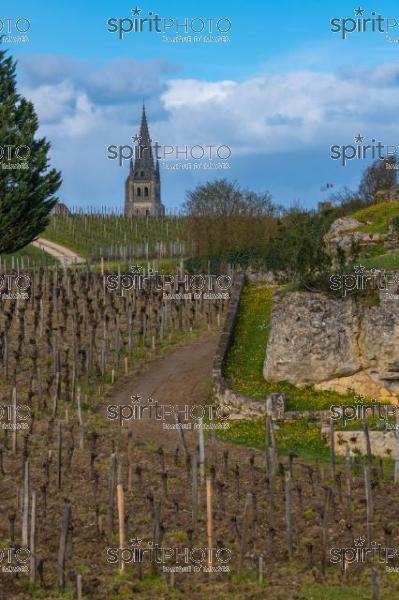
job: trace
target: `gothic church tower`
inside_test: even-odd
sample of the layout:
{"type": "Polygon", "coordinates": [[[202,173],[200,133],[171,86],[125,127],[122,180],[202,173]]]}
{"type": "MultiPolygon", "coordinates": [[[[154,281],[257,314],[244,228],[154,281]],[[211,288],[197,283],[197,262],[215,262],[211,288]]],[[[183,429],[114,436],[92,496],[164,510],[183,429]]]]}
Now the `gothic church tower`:
{"type": "Polygon", "coordinates": [[[125,183],[125,217],[129,218],[134,217],[150,216],[161,217],[165,215],[165,208],[161,201],[161,191],[159,161],[154,162],[151,142],[144,105],[143,106],[140,130],[137,147],[135,149],[135,157],[134,164],[131,159],[129,174],[125,183]]]}

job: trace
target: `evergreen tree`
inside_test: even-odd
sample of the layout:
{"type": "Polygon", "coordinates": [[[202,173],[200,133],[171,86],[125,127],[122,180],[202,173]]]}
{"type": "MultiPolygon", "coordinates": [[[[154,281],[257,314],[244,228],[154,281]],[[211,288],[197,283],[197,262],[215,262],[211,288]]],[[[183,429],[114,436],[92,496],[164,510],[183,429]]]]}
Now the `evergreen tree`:
{"type": "Polygon", "coordinates": [[[278,271],[284,271],[294,278],[304,282],[319,276],[330,268],[331,260],[326,251],[323,238],[328,229],[331,222],[330,217],[319,213],[313,214],[295,209],[278,222],[277,233],[271,241],[266,257],[268,268],[278,271]]]}
{"type": "Polygon", "coordinates": [[[0,253],[9,253],[14,252],[30,243],[47,226],[49,213],[58,200],[54,195],[61,184],[61,174],[54,169],[48,170],[49,163],[48,154],[50,145],[45,138],[35,139],[38,126],[38,120],[32,103],[19,95],[16,88],[16,63],[4,51],[0,51],[0,253]],[[25,166],[29,168],[19,168],[25,166]]]}

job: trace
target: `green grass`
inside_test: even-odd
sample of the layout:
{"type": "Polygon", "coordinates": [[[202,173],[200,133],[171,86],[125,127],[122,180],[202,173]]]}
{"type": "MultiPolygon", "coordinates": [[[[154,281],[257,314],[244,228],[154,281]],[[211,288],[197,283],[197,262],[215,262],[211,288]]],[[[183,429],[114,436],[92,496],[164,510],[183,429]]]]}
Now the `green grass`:
{"type": "MultiPolygon", "coordinates": [[[[293,421],[283,421],[275,425],[276,444],[280,455],[295,452],[303,457],[312,458],[318,458],[329,459],[329,447],[322,442],[320,427],[313,419],[301,419],[293,421]]],[[[229,428],[224,430],[217,430],[217,436],[220,440],[241,445],[263,451],[265,444],[265,418],[259,418],[255,420],[234,420],[229,423],[229,428]]]]}
{"type": "MultiPolygon", "coordinates": [[[[377,233],[386,234],[388,230],[388,222],[390,218],[399,216],[399,202],[386,202],[377,204],[355,212],[352,216],[363,223],[357,230],[365,233],[377,233]]],[[[363,248],[359,257],[359,262],[366,267],[373,268],[392,270],[399,268],[399,251],[387,252],[383,242],[363,248]]]]}
{"type": "Polygon", "coordinates": [[[287,409],[294,411],[329,409],[332,404],[354,403],[354,393],[350,392],[344,395],[336,392],[316,390],[313,386],[298,387],[288,382],[267,382],[263,376],[263,369],[270,327],[272,304],[272,289],[249,282],[245,287],[240,305],[234,339],[226,361],[225,374],[229,387],[239,393],[254,398],[264,399],[268,393],[274,392],[285,393],[288,397],[287,409]]]}
{"type": "MultiPolygon", "coordinates": [[[[266,577],[263,583],[259,583],[253,575],[245,574],[235,575],[231,582],[212,580],[198,589],[197,580],[193,580],[194,589],[198,593],[200,588],[206,594],[205,598],[211,597],[217,600],[244,600],[248,598],[273,600],[328,600],[371,600],[372,596],[371,587],[371,575],[365,574],[361,577],[361,582],[352,583],[350,577],[341,583],[333,582],[314,583],[312,574],[304,569],[304,565],[291,562],[289,566],[277,567],[271,585],[266,577]],[[281,575],[276,581],[276,574],[281,575]],[[291,585],[295,581],[296,585],[291,585]]],[[[161,599],[181,599],[187,597],[179,587],[166,586],[164,579],[157,575],[146,574],[141,580],[128,571],[123,574],[117,573],[109,579],[104,587],[104,596],[112,600],[129,600],[133,597],[139,597],[148,600],[157,597],[161,599]]],[[[65,593],[53,588],[44,589],[25,581],[21,581],[19,585],[24,592],[35,598],[58,600],[72,599],[73,595],[72,589],[67,589],[65,593]]],[[[381,582],[381,600],[399,600],[399,592],[396,588],[396,580],[382,573],[381,582]]],[[[84,600],[90,596],[83,595],[84,600]]]]}
{"type": "Polygon", "coordinates": [[[390,270],[394,270],[399,269],[399,251],[395,251],[390,253],[378,256],[374,256],[370,258],[361,258],[361,264],[366,267],[371,268],[376,268],[390,270]]]}
{"type": "MultiPolygon", "coordinates": [[[[394,417],[389,417],[386,419],[375,416],[367,415],[367,421],[368,427],[370,431],[394,431],[394,429],[387,429],[387,425],[394,427],[396,422],[394,417]]],[[[335,431],[361,431],[363,428],[363,419],[347,419],[341,418],[335,421],[335,431]]]]}
{"type": "MultiPolygon", "coordinates": [[[[252,577],[242,575],[234,577],[232,585],[222,581],[216,581],[210,580],[208,584],[202,588],[204,592],[208,591],[206,598],[211,597],[217,600],[245,600],[246,598],[274,600],[308,600],[371,600],[371,575],[370,582],[365,581],[352,585],[349,577],[343,583],[310,583],[311,575],[303,571],[303,567],[295,565],[296,569],[278,569],[281,576],[280,580],[270,585],[267,579],[261,584],[252,577]],[[291,585],[284,585],[288,578],[296,581],[299,592],[294,592],[291,585]]],[[[162,599],[178,599],[186,597],[179,587],[166,586],[164,579],[156,575],[147,575],[141,580],[128,574],[116,574],[107,584],[103,594],[110,600],[130,600],[133,594],[146,600],[155,597],[162,599]]],[[[63,593],[55,589],[43,589],[25,582],[20,582],[21,589],[36,598],[58,600],[72,598],[72,593],[69,589],[63,593]]],[[[395,583],[393,579],[388,588],[386,578],[384,578],[381,587],[381,600],[399,600],[399,591],[395,589],[395,583]]],[[[197,594],[196,581],[193,581],[197,594]]]]}
{"type": "Polygon", "coordinates": [[[150,218],[146,219],[126,219],[121,216],[90,215],[74,214],[64,216],[52,216],[49,226],[41,235],[41,237],[68,247],[84,258],[99,259],[103,256],[112,258],[116,254],[118,260],[124,256],[125,250],[119,246],[125,247],[129,244],[143,244],[142,255],[146,256],[145,247],[148,243],[149,256],[159,256],[159,242],[164,243],[167,252],[166,256],[170,256],[171,244],[185,239],[185,218],[167,217],[163,219],[150,218]]]}
{"type": "MultiPolygon", "coordinates": [[[[371,589],[371,581],[369,586],[350,586],[349,582],[346,584],[333,586],[317,584],[301,589],[301,598],[304,600],[371,600],[372,596],[371,589]]],[[[399,600],[399,592],[392,589],[387,592],[381,591],[381,600],[399,600]]]]}
{"type": "MultiPolygon", "coordinates": [[[[292,451],[303,460],[310,463],[318,461],[326,465],[330,464],[331,457],[329,444],[323,440],[319,422],[310,418],[303,418],[295,420],[274,422],[276,442],[279,456],[288,456],[292,451]]],[[[227,429],[216,430],[217,438],[224,442],[243,446],[264,452],[265,446],[265,419],[261,417],[253,420],[231,420],[227,429]]],[[[384,469],[384,477],[388,481],[393,479],[394,462],[389,453],[383,457],[384,469]]],[[[348,431],[360,429],[362,425],[359,421],[356,423],[352,421],[347,427],[348,431]]],[[[359,455],[359,463],[361,469],[366,463],[367,455],[359,455]]],[[[336,454],[336,464],[343,464],[345,460],[344,455],[336,454]]],[[[335,429],[340,431],[344,428],[338,423],[335,429]]]]}
{"type": "Polygon", "coordinates": [[[20,267],[25,266],[23,267],[32,266],[51,265],[55,264],[57,260],[40,249],[30,244],[18,251],[11,254],[3,254],[1,258],[3,262],[5,261],[8,266],[12,265],[14,256],[14,265],[18,263],[20,267]]]}
{"type": "Polygon", "coordinates": [[[383,203],[379,203],[358,211],[351,215],[353,217],[365,224],[358,230],[369,233],[386,233],[387,231],[389,218],[394,217],[399,215],[399,202],[385,202],[383,203]],[[372,223],[367,224],[367,220],[372,223]]]}
{"type": "Polygon", "coordinates": [[[360,252],[360,256],[359,258],[371,259],[379,257],[386,254],[387,250],[382,242],[377,244],[375,244],[361,247],[360,252]]]}

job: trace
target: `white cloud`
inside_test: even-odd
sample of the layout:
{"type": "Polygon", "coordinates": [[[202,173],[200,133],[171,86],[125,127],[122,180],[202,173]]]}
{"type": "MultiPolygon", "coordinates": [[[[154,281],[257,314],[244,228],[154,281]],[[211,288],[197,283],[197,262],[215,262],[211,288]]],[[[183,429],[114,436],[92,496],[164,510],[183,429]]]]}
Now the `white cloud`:
{"type": "Polygon", "coordinates": [[[175,77],[165,82],[161,64],[135,63],[135,84],[128,81],[132,65],[127,61],[114,61],[85,77],[86,67],[77,68],[75,79],[69,64],[65,61],[65,77],[61,80],[52,62],[47,68],[35,68],[34,73],[41,73],[36,86],[34,77],[28,78],[21,91],[34,102],[41,124],[41,132],[51,141],[57,168],[62,168],[67,194],[79,196],[82,190],[95,197],[96,191],[115,197],[115,178],[122,183],[127,170],[119,169],[106,158],[106,145],[132,143],[130,138],[138,129],[143,90],[150,90],[146,100],[148,118],[153,139],[162,144],[226,144],[232,147],[234,156],[275,155],[281,153],[314,153],[328,158],[330,145],[353,143],[353,136],[360,133],[368,139],[375,137],[387,144],[394,144],[399,138],[397,107],[399,103],[399,63],[385,64],[362,73],[299,70],[282,74],[270,72],[242,81],[202,81],[175,77]]]}
{"type": "Polygon", "coordinates": [[[55,121],[60,122],[68,115],[72,114],[76,109],[76,103],[77,91],[71,82],[64,81],[58,84],[44,84],[37,87],[21,87],[21,93],[34,103],[35,108],[39,115],[42,123],[55,121]]]}
{"type": "Polygon", "coordinates": [[[179,108],[183,106],[202,106],[206,103],[212,101],[223,101],[236,88],[237,84],[232,81],[210,82],[206,82],[190,79],[183,79],[169,81],[168,90],[161,96],[166,107],[170,109],[179,108]]]}
{"type": "Polygon", "coordinates": [[[198,136],[212,140],[216,136],[233,144],[237,153],[273,153],[313,146],[319,148],[324,145],[351,143],[353,136],[360,130],[367,137],[386,136],[386,143],[393,143],[392,137],[399,135],[399,126],[394,123],[399,97],[399,88],[392,85],[392,74],[399,70],[398,65],[392,65],[371,72],[362,78],[351,78],[342,74],[299,71],[282,75],[278,74],[265,75],[237,83],[231,82],[209,83],[173,80],[162,97],[165,107],[169,114],[169,123],[175,137],[184,136],[189,139],[194,139],[198,136]]]}
{"type": "MultiPolygon", "coordinates": [[[[132,64],[126,60],[117,60],[91,73],[86,83],[82,85],[82,69],[77,69],[77,81],[71,81],[70,69],[65,68],[66,78],[63,82],[42,83],[36,87],[31,84],[22,91],[33,100],[43,125],[53,124],[52,130],[63,136],[82,137],[96,128],[107,129],[111,133],[126,127],[126,138],[120,142],[125,144],[139,118],[140,93],[146,89],[145,82],[150,82],[151,94],[147,106],[153,133],[161,143],[176,143],[187,144],[220,142],[234,145],[236,153],[265,153],[286,151],[303,146],[320,146],[324,143],[347,143],[360,130],[365,137],[392,136],[399,133],[399,127],[395,125],[399,93],[399,63],[387,64],[361,74],[318,72],[302,70],[284,74],[266,74],[239,82],[222,80],[209,82],[190,79],[173,79],[162,83],[160,65],[152,62],[147,70],[144,62],[131,80],[138,80],[133,84],[129,79],[132,64]]],[[[49,70],[51,79],[55,70],[42,68],[41,80],[49,70]]]]}

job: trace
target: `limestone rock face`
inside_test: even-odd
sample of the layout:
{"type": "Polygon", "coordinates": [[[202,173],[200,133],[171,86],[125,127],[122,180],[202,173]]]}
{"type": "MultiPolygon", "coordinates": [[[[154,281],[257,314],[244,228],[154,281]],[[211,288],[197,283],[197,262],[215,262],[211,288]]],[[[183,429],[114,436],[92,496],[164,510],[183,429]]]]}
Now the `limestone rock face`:
{"type": "MultiPolygon", "coordinates": [[[[355,453],[367,454],[367,448],[365,436],[363,431],[349,431],[341,432],[339,431],[334,433],[335,449],[336,453],[342,455],[346,455],[348,448],[352,455],[355,453]]],[[[371,450],[373,455],[385,458],[395,455],[396,447],[396,436],[395,431],[369,431],[371,450]]],[[[325,429],[321,431],[323,438],[328,445],[329,443],[329,430],[325,429]]]]}
{"type": "Polygon", "coordinates": [[[372,245],[386,241],[386,234],[376,233],[368,233],[355,230],[363,225],[361,222],[354,218],[348,217],[343,218],[340,218],[333,222],[329,230],[324,238],[327,248],[331,251],[336,251],[337,247],[339,247],[345,251],[349,251],[352,241],[357,242],[362,246],[372,245]]]}
{"type": "Polygon", "coordinates": [[[388,300],[381,294],[381,304],[369,306],[366,301],[351,297],[332,299],[324,295],[307,292],[295,292],[284,295],[276,295],[272,314],[271,327],[264,366],[264,378],[271,381],[288,381],[297,385],[314,384],[323,389],[334,389],[343,392],[350,386],[367,395],[389,397],[399,392],[399,300],[388,300]]]}
{"type": "Polygon", "coordinates": [[[362,225],[362,223],[356,219],[351,217],[343,217],[335,220],[332,224],[330,228],[329,232],[332,236],[340,234],[345,232],[352,231],[356,229],[362,225]]]}

